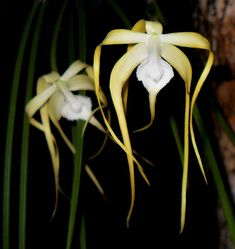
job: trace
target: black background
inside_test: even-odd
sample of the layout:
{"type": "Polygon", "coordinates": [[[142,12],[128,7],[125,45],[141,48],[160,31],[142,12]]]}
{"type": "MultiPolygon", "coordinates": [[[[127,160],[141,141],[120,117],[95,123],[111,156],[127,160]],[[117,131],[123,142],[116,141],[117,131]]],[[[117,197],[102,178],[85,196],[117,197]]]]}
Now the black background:
{"type": "MultiPolygon", "coordinates": [[[[91,162],[87,161],[89,156],[97,149],[102,142],[103,135],[98,133],[94,128],[89,126],[85,134],[84,151],[84,163],[88,162],[105,190],[106,199],[99,193],[87,175],[83,171],[81,183],[81,193],[73,248],[79,248],[79,227],[80,213],[84,214],[86,223],[87,249],[104,248],[143,248],[147,249],[156,248],[218,248],[218,233],[216,215],[216,197],[212,181],[208,172],[209,185],[205,184],[193,153],[190,154],[190,165],[186,225],[183,233],[179,235],[180,223],[180,206],[181,176],[182,168],[169,123],[170,114],[175,117],[182,136],[183,128],[184,100],[184,84],[177,75],[159,94],[156,105],[156,120],[150,129],[142,133],[131,133],[134,148],[141,154],[153,162],[155,167],[142,163],[146,174],[152,184],[148,187],[136,169],[136,202],[129,228],[126,227],[126,219],[130,202],[130,191],[128,169],[125,155],[118,146],[109,141],[101,155],[91,162]]],[[[55,199],[52,167],[44,136],[33,127],[30,134],[30,159],[28,179],[27,234],[27,248],[65,248],[68,215],[69,209],[69,200],[60,193],[58,209],[54,219],[50,220],[55,199]]],[[[4,150],[6,124],[13,69],[22,30],[32,5],[30,1],[2,1],[0,5],[1,41],[1,99],[1,138],[1,155],[4,150]]],[[[105,36],[110,29],[125,27],[105,0],[87,0],[86,4],[87,38],[87,62],[92,65],[92,58],[95,47],[105,36]]],[[[195,5],[193,1],[161,1],[159,3],[167,23],[164,32],[188,31],[193,30],[192,12],[195,5]]],[[[11,242],[12,248],[17,248],[18,187],[20,146],[20,138],[22,126],[23,98],[18,101],[19,109],[15,128],[14,153],[12,170],[11,219],[11,242]]],[[[149,117],[147,93],[133,73],[130,82],[130,95],[128,113],[128,120],[130,131],[138,128],[147,123],[149,117]]],[[[46,16],[46,20],[38,53],[37,68],[35,75],[35,81],[41,75],[50,71],[49,60],[50,42],[55,19],[61,6],[61,1],[50,1],[46,16]]],[[[66,195],[70,196],[73,165],[71,154],[58,136],[59,147],[61,154],[61,166],[60,179],[61,187],[66,195]]],[[[122,1],[118,2],[133,24],[141,18],[147,18],[146,9],[146,1],[122,1]]],[[[123,48],[118,46],[104,49],[102,65],[103,75],[101,75],[103,82],[108,81],[108,74],[123,48]]],[[[68,52],[66,47],[67,22],[63,21],[61,30],[58,53],[58,62],[61,73],[68,67],[68,52]]],[[[24,94],[24,75],[21,80],[20,95],[24,94]]],[[[113,120],[114,129],[119,132],[114,115],[113,120]]],[[[74,124],[68,124],[64,120],[61,124],[66,127],[74,124]]],[[[27,73],[27,63],[25,63],[23,72],[27,73]]],[[[194,58],[198,53],[193,53],[188,55],[194,58]]],[[[104,85],[104,89],[108,94],[108,87],[104,85]]],[[[27,52],[31,49],[29,40],[27,52]]]]}

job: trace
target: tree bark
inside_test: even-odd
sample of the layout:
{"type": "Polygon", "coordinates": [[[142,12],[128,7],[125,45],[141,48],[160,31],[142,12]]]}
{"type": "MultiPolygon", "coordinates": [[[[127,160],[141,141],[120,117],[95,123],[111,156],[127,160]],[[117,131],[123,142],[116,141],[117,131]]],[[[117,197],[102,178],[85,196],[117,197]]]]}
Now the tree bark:
{"type": "MultiPolygon", "coordinates": [[[[206,36],[211,43],[215,56],[215,61],[214,65],[216,78],[215,76],[213,80],[215,93],[218,101],[226,117],[234,132],[235,132],[235,0],[200,0],[195,3],[197,4],[195,12],[195,26],[200,33],[206,36]]],[[[222,156],[230,187],[234,203],[235,203],[235,148],[219,124],[215,124],[216,130],[216,134],[221,155],[222,156]]],[[[224,249],[226,248],[231,249],[233,248],[223,215],[222,209],[218,207],[218,216],[220,231],[220,249],[224,249]]]]}

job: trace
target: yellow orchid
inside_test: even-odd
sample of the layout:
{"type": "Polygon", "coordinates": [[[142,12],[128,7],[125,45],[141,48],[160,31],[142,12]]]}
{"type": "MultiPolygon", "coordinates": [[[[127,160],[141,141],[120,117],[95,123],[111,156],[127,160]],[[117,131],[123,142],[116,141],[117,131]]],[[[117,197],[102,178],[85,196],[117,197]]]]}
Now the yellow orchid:
{"type": "MultiPolygon", "coordinates": [[[[56,140],[51,130],[50,121],[53,123],[61,135],[63,139],[71,151],[75,154],[75,148],[63,131],[58,121],[63,117],[69,120],[84,120],[92,124],[103,132],[105,132],[105,129],[93,115],[92,109],[92,105],[90,97],[72,94],[74,91],[87,90],[93,91],[95,90],[93,78],[93,71],[92,67],[78,60],[71,64],[69,68],[68,68],[61,77],[58,73],[54,71],[39,78],[37,84],[37,95],[32,99],[29,102],[26,106],[25,110],[31,124],[40,130],[44,132],[52,160],[55,180],[56,194],[56,201],[57,201],[59,186],[59,155],[56,140]],[[40,111],[41,122],[37,121],[33,116],[38,111],[40,111]],[[85,74],[80,72],[85,71],[85,74]]],[[[100,91],[102,104],[106,104],[105,96],[100,91]]]]}
{"type": "Polygon", "coordinates": [[[181,221],[181,232],[185,224],[186,201],[186,196],[189,156],[189,132],[191,135],[192,144],[198,160],[200,168],[206,181],[206,179],[202,163],[195,139],[192,120],[192,114],[196,99],[207,76],[213,63],[213,55],[208,40],[198,33],[192,32],[183,32],[164,34],[162,25],[158,22],[140,20],[133,26],[132,30],[119,29],[110,31],[101,44],[97,46],[94,56],[94,76],[96,92],[99,104],[101,105],[99,76],[100,72],[100,63],[101,49],[103,45],[128,44],[127,52],[117,61],[112,70],[110,78],[110,93],[117,115],[122,136],[123,143],[115,134],[108,122],[103,112],[102,113],[105,123],[107,127],[114,139],[126,153],[129,167],[131,190],[131,203],[127,219],[128,223],[133,209],[135,198],[135,189],[134,166],[135,159],[132,153],[132,148],[129,136],[125,114],[125,110],[127,103],[127,90],[128,92],[127,80],[136,68],[137,79],[142,82],[149,94],[149,102],[151,118],[149,124],[140,130],[145,129],[151,125],[155,117],[155,107],[156,97],[158,93],[171,79],[174,75],[173,68],[178,72],[185,84],[185,110],[184,133],[184,160],[182,182],[181,221]],[[177,46],[209,50],[209,55],[202,73],[197,83],[191,96],[192,68],[188,58],[177,46]]]}

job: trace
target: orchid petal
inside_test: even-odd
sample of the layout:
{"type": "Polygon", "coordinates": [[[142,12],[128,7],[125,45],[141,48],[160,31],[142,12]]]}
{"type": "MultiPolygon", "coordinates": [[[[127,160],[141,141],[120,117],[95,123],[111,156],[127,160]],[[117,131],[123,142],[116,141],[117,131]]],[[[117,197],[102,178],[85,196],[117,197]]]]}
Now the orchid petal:
{"type": "Polygon", "coordinates": [[[184,155],[183,170],[182,179],[181,202],[181,233],[185,224],[186,206],[186,196],[187,188],[188,172],[189,150],[189,124],[190,102],[190,90],[192,75],[192,70],[191,65],[187,57],[183,52],[173,45],[167,44],[162,44],[162,57],[166,59],[176,70],[185,82],[185,109],[184,132],[184,155]]]}
{"type": "Polygon", "coordinates": [[[53,83],[60,78],[60,76],[57,72],[53,71],[50,73],[46,74],[42,76],[41,77],[48,83],[53,83]]]}
{"type": "Polygon", "coordinates": [[[207,49],[211,46],[210,45],[207,39],[201,35],[197,33],[193,32],[178,32],[176,33],[163,34],[162,33],[161,38],[162,43],[166,43],[178,46],[193,48],[207,49]]]}
{"type": "Polygon", "coordinates": [[[102,107],[102,105],[100,97],[100,93],[101,91],[99,78],[100,72],[100,65],[101,47],[102,49],[101,45],[100,45],[96,47],[94,55],[94,78],[95,88],[97,99],[100,109],[104,122],[106,126],[114,141],[123,149],[125,153],[131,157],[133,157],[134,162],[135,162],[142,176],[148,185],[150,185],[150,184],[146,176],[145,175],[141,166],[136,159],[132,154],[131,152],[127,151],[126,147],[124,145],[116,135],[112,128],[111,127],[108,119],[107,119],[102,107]]]}
{"type": "Polygon", "coordinates": [[[88,76],[92,79],[94,79],[94,71],[92,66],[87,66],[85,70],[88,76]]]}
{"type": "Polygon", "coordinates": [[[61,116],[61,109],[63,104],[65,100],[63,95],[58,91],[56,91],[53,95],[48,102],[48,107],[49,113],[53,115],[53,116],[57,121],[60,120],[61,116]]]}
{"type": "MultiPolygon", "coordinates": [[[[69,90],[73,91],[86,90],[95,91],[95,89],[94,82],[92,78],[86,75],[76,75],[75,77],[70,80],[69,80],[66,82],[69,89],[69,90]]],[[[101,102],[106,105],[107,105],[107,101],[105,96],[103,92],[101,91],[100,90],[100,94],[101,102]]],[[[93,69],[92,71],[92,77],[93,75],[93,69]]]]}
{"type": "Polygon", "coordinates": [[[79,74],[81,75],[77,75],[71,79],[67,81],[66,80],[67,87],[68,85],[69,90],[74,91],[85,90],[89,90],[93,91],[95,90],[94,83],[92,79],[86,75],[79,74]]]}
{"type": "Polygon", "coordinates": [[[195,136],[193,128],[193,120],[192,122],[193,116],[193,110],[195,105],[196,99],[200,91],[202,86],[206,79],[213,64],[214,56],[212,52],[210,50],[209,52],[209,56],[207,62],[201,75],[196,85],[192,98],[191,102],[190,121],[190,129],[192,144],[198,161],[201,171],[206,182],[207,182],[206,176],[204,171],[202,162],[198,149],[196,142],[195,136]]]}
{"type": "MultiPolygon", "coordinates": [[[[40,108],[40,113],[42,124],[43,130],[47,143],[49,150],[51,156],[54,174],[55,183],[56,199],[53,214],[54,215],[55,213],[58,201],[59,181],[59,156],[57,144],[55,139],[51,131],[49,117],[48,110],[48,106],[46,103],[44,106],[40,108]]],[[[47,87],[48,86],[48,82],[44,80],[42,80],[38,82],[37,87],[37,93],[39,94],[43,92],[47,87]]]]}
{"type": "MultiPolygon", "coordinates": [[[[26,106],[25,110],[29,118],[30,118],[43,106],[54,93],[56,90],[56,86],[54,85],[52,85],[50,86],[42,92],[34,97],[34,98],[30,100],[28,104],[26,106]]],[[[39,82],[44,79],[40,78],[39,80],[39,82]]]]}
{"type": "MultiPolygon", "coordinates": [[[[146,22],[146,21],[142,19],[143,20],[140,20],[133,26],[131,30],[137,32],[145,33],[146,29],[145,30],[146,22]]],[[[128,87],[128,79],[127,82],[124,84],[123,89],[123,96],[122,94],[123,100],[123,104],[125,112],[126,114],[127,108],[128,92],[129,88],[128,87]]],[[[129,50],[136,44],[129,44],[127,50],[129,50]]]]}
{"type": "Polygon", "coordinates": [[[105,196],[104,190],[103,189],[101,185],[95,175],[92,171],[88,165],[85,165],[85,168],[86,172],[92,181],[95,185],[99,192],[104,196],[105,196]]]}
{"type": "Polygon", "coordinates": [[[116,29],[118,30],[114,30],[110,31],[102,42],[102,45],[106,45],[121,44],[128,44],[143,43],[147,41],[148,37],[148,35],[143,33],[133,31],[122,29],[116,29]]]}
{"type": "Polygon", "coordinates": [[[182,178],[181,197],[181,223],[180,232],[182,232],[185,224],[186,208],[186,198],[187,190],[188,176],[188,172],[189,152],[189,123],[190,103],[190,96],[188,92],[186,90],[185,92],[185,107],[184,134],[184,152],[183,171],[182,178]]]}
{"type": "Polygon", "coordinates": [[[46,105],[40,109],[40,113],[43,127],[43,129],[47,143],[51,157],[52,161],[54,175],[55,183],[55,193],[56,195],[55,204],[52,217],[54,216],[57,206],[58,201],[59,183],[59,154],[57,144],[55,139],[51,131],[49,117],[47,107],[47,105],[46,105]]]}
{"type": "Polygon", "coordinates": [[[190,92],[191,83],[192,79],[192,68],[190,62],[185,54],[179,49],[173,45],[164,43],[162,46],[161,54],[162,58],[163,58],[172,65],[179,74],[184,81],[185,82],[185,86],[187,90],[187,92],[190,92]]]}
{"type": "Polygon", "coordinates": [[[106,131],[99,121],[93,116],[91,116],[88,120],[89,123],[94,126],[101,131],[105,133],[106,133],[106,131]]]}
{"type": "Polygon", "coordinates": [[[128,223],[133,210],[135,198],[135,186],[134,167],[132,149],[130,140],[126,121],[125,114],[122,102],[122,89],[124,84],[138,64],[146,58],[147,52],[146,45],[140,43],[132,48],[132,49],[126,52],[118,61],[114,66],[111,73],[110,82],[110,89],[111,95],[118,119],[119,124],[125,148],[130,154],[129,156],[127,153],[127,157],[129,168],[131,188],[131,203],[129,211],[127,218],[127,223],[128,223]]]}
{"type": "Polygon", "coordinates": [[[133,132],[141,132],[147,129],[152,125],[155,118],[155,107],[156,103],[157,93],[153,92],[151,93],[149,93],[149,102],[150,116],[150,120],[148,124],[143,127],[136,130],[133,132]]]}
{"type": "Polygon", "coordinates": [[[78,73],[84,69],[87,65],[84,63],[78,60],[74,62],[73,62],[60,78],[61,81],[66,81],[73,77],[78,73]]]}
{"type": "Polygon", "coordinates": [[[37,84],[40,88],[42,88],[40,93],[38,94],[31,100],[29,102],[26,106],[25,110],[27,114],[29,117],[30,118],[41,108],[51,96],[54,92],[55,92],[56,88],[53,84],[51,87],[49,83],[50,83],[56,80],[60,77],[58,73],[54,72],[52,72],[39,78],[37,84]],[[44,92],[43,90],[44,88],[44,92]]]}
{"type": "MultiPolygon", "coordinates": [[[[170,75],[163,75],[163,70],[170,72],[170,68],[169,64],[175,68],[185,83],[185,106],[184,129],[184,156],[182,180],[181,199],[181,233],[184,227],[186,210],[186,197],[188,177],[189,151],[189,133],[190,131],[193,146],[200,168],[206,181],[206,179],[200,155],[196,144],[192,121],[193,109],[197,97],[213,63],[213,54],[210,49],[210,45],[207,39],[198,33],[192,32],[181,32],[169,34],[162,34],[162,25],[158,22],[153,22],[141,20],[134,25],[133,30],[114,30],[109,33],[100,45],[96,49],[94,57],[95,83],[95,88],[98,101],[104,121],[113,139],[125,152],[127,156],[130,174],[131,190],[131,203],[127,219],[128,223],[134,206],[135,196],[135,189],[134,166],[135,159],[133,156],[126,120],[125,113],[127,106],[128,85],[127,81],[135,67],[138,66],[137,71],[137,78],[142,81],[149,92],[149,101],[151,117],[150,123],[140,130],[145,129],[151,125],[155,116],[155,105],[157,93],[168,82],[171,77],[165,79],[156,86],[156,82],[164,76],[170,75]],[[128,44],[128,51],[123,55],[115,65],[111,73],[110,84],[111,95],[122,135],[123,144],[117,137],[113,131],[101,107],[100,95],[99,74],[101,45],[111,45],[114,44],[128,44]],[[192,100],[190,104],[190,92],[192,77],[192,70],[190,62],[186,55],[175,46],[204,49],[209,51],[209,56],[205,67],[198,81],[192,96],[192,100]],[[159,56],[152,56],[150,59],[157,58],[150,63],[148,54],[158,54],[157,50],[150,51],[148,42],[151,36],[160,35],[160,40],[161,48],[157,46],[151,46],[159,50],[159,56]],[[168,62],[168,65],[160,56],[168,62]],[[152,67],[153,63],[158,66],[152,67]],[[162,69],[159,71],[154,69],[162,69]]],[[[139,167],[142,174],[144,175],[141,167],[139,167]]]]}
{"type": "Polygon", "coordinates": [[[131,30],[137,32],[145,33],[146,29],[146,21],[142,19],[140,20],[133,26],[131,30]]]}

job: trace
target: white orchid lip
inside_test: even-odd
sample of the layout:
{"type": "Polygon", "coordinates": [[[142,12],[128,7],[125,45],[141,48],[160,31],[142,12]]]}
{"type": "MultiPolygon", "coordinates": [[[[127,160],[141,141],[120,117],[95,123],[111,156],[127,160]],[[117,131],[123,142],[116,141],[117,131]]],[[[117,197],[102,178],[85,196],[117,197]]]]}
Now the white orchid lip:
{"type": "Polygon", "coordinates": [[[60,91],[64,98],[64,102],[62,104],[60,108],[60,112],[61,116],[67,119],[72,121],[81,119],[86,121],[89,117],[91,113],[92,106],[91,99],[88,97],[79,95],[75,95],[70,91],[66,85],[66,82],[62,81],[63,80],[59,80],[55,82],[58,89],[60,91]]]}
{"type": "Polygon", "coordinates": [[[80,106],[80,109],[75,110],[67,100],[65,100],[61,108],[61,116],[71,121],[80,120],[88,120],[90,116],[92,111],[92,103],[90,98],[86,96],[77,95],[73,95],[73,97],[80,106]]]}
{"type": "Polygon", "coordinates": [[[149,35],[148,44],[147,42],[148,52],[148,57],[143,61],[141,63],[137,68],[136,74],[139,81],[142,81],[143,84],[149,93],[153,93],[157,94],[171,79],[174,75],[173,69],[172,68],[166,61],[161,58],[161,47],[159,35],[149,35]]]}

